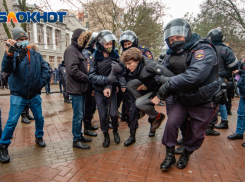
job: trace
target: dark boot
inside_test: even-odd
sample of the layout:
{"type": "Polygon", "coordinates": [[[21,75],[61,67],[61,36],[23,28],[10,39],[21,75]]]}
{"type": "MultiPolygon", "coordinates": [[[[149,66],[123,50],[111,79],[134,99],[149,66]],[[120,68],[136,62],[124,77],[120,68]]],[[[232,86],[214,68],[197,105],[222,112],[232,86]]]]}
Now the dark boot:
{"type": "Polygon", "coordinates": [[[214,124],[209,124],[208,128],[206,130],[205,135],[208,136],[216,136],[220,135],[220,132],[214,130],[214,124]]]}
{"type": "MultiPolygon", "coordinates": [[[[182,154],[184,150],[185,149],[184,144],[186,140],[187,139],[184,138],[180,139],[181,141],[180,140],[181,144],[178,148],[175,149],[175,154],[182,154]]],[[[178,142],[179,142],[179,141],[178,140],[178,142]]]]}
{"type": "Polygon", "coordinates": [[[26,115],[27,114],[22,114],[21,117],[21,122],[26,124],[30,124],[31,123],[30,120],[29,121],[26,115]]]}
{"type": "Polygon", "coordinates": [[[90,149],[90,146],[82,142],[81,140],[76,140],[78,141],[73,141],[73,148],[86,149],[90,149]]]}
{"type": "Polygon", "coordinates": [[[165,118],[165,115],[162,113],[161,112],[159,117],[158,115],[152,122],[151,127],[151,132],[154,131],[155,131],[160,127],[162,123],[165,118]]]}
{"type": "Polygon", "coordinates": [[[121,118],[122,116],[122,112],[121,114],[118,110],[118,118],[121,118]]]}
{"type": "Polygon", "coordinates": [[[112,124],[109,120],[108,128],[111,129],[113,129],[112,124]]]}
{"type": "Polygon", "coordinates": [[[46,144],[41,136],[41,138],[37,138],[37,136],[35,141],[37,145],[38,144],[39,147],[45,147],[46,145],[46,144]]]}
{"type": "Polygon", "coordinates": [[[88,143],[92,141],[92,139],[84,137],[81,133],[81,141],[84,143],[88,143]]]}
{"type": "Polygon", "coordinates": [[[136,142],[135,136],[136,132],[136,129],[130,129],[130,136],[127,140],[127,141],[124,142],[124,146],[129,146],[134,143],[136,142]]]}
{"type": "Polygon", "coordinates": [[[175,164],[176,162],[175,156],[174,153],[175,147],[166,147],[166,156],[164,160],[160,166],[160,169],[163,171],[168,171],[166,170],[170,169],[171,165],[175,164]]]}
{"type": "Polygon", "coordinates": [[[5,163],[6,163],[10,162],[10,157],[8,153],[8,145],[0,145],[0,162],[5,163]]]}
{"type": "Polygon", "coordinates": [[[104,138],[103,147],[109,147],[110,143],[110,138],[108,132],[104,132],[106,133],[102,133],[104,134],[104,138]]]}
{"type": "Polygon", "coordinates": [[[121,118],[121,122],[127,122],[129,117],[129,115],[124,113],[123,113],[121,118]]]}
{"type": "Polygon", "coordinates": [[[34,120],[35,118],[29,114],[27,114],[26,117],[30,120],[34,120]]]}
{"type": "Polygon", "coordinates": [[[93,130],[91,128],[91,124],[85,121],[84,124],[84,134],[86,135],[93,136],[97,136],[97,133],[93,132],[93,130]]]}
{"type": "Polygon", "coordinates": [[[155,131],[150,131],[149,133],[149,137],[154,137],[155,135],[155,131]]]}
{"type": "Polygon", "coordinates": [[[228,111],[227,109],[227,114],[230,115],[232,115],[232,112],[230,108],[228,111]]]}
{"type": "Polygon", "coordinates": [[[228,129],[228,121],[226,120],[221,120],[221,123],[219,125],[215,125],[214,128],[219,129],[228,129]]]}
{"type": "Polygon", "coordinates": [[[245,147],[245,143],[243,143],[242,146],[245,147]]]}
{"type": "Polygon", "coordinates": [[[177,148],[176,148],[174,153],[177,154],[182,154],[184,151],[185,150],[184,143],[182,144],[177,148]]]}
{"type": "Polygon", "coordinates": [[[114,140],[118,145],[120,142],[120,137],[118,133],[118,130],[117,129],[113,129],[114,140]]]}
{"type": "Polygon", "coordinates": [[[176,142],[178,142],[178,145],[180,145],[184,143],[184,138],[182,138],[176,142]]]}
{"type": "Polygon", "coordinates": [[[227,137],[230,141],[231,140],[243,139],[243,135],[242,135],[235,133],[227,137]]]}
{"type": "Polygon", "coordinates": [[[184,169],[187,165],[188,163],[189,157],[193,152],[194,151],[190,152],[185,149],[184,150],[182,154],[177,163],[177,167],[180,169],[184,169]]]}

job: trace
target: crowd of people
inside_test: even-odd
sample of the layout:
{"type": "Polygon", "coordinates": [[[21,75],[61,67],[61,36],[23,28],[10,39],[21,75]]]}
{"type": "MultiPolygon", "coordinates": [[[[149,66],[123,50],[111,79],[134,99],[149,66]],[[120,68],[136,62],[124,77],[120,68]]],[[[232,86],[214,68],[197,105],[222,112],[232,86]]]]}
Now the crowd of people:
{"type": "MultiPolygon", "coordinates": [[[[161,143],[166,147],[166,156],[160,167],[164,171],[169,170],[176,161],[175,154],[181,154],[176,166],[181,169],[185,168],[192,153],[200,148],[206,136],[216,136],[221,134],[215,129],[228,129],[228,120],[227,115],[231,115],[231,103],[234,93],[235,87],[239,88],[240,99],[238,112],[237,131],[227,138],[231,140],[242,139],[245,128],[245,103],[244,99],[245,93],[245,71],[243,61],[238,61],[231,48],[224,44],[225,38],[220,29],[213,29],[207,32],[207,37],[201,37],[197,34],[192,32],[189,23],[184,19],[178,18],[169,22],[164,28],[164,40],[168,48],[165,54],[160,56],[159,62],[154,61],[153,56],[149,48],[139,45],[137,36],[132,30],[127,30],[122,33],[118,42],[122,49],[121,56],[116,48],[117,37],[110,31],[105,29],[99,32],[93,32],[77,29],[73,32],[71,43],[64,52],[64,61],[60,64],[57,72],[64,87],[63,94],[65,102],[71,103],[73,111],[72,127],[73,141],[73,147],[81,149],[90,149],[88,143],[93,140],[83,135],[98,136],[95,131],[99,128],[92,125],[92,119],[97,106],[100,122],[100,127],[104,136],[103,147],[109,147],[111,141],[108,131],[111,127],[115,143],[120,144],[120,139],[118,128],[118,120],[127,121],[130,130],[129,137],[123,144],[129,146],[136,142],[136,133],[140,119],[147,115],[150,126],[149,137],[154,137],[156,130],[160,127],[166,116],[162,111],[158,112],[154,107],[165,100],[166,106],[167,120],[161,143]],[[237,86],[233,86],[236,75],[240,76],[237,86]],[[183,138],[177,141],[179,129],[183,138]],[[221,117],[221,122],[217,125],[219,112],[221,117]],[[122,113],[117,111],[122,102],[122,113]],[[84,123],[84,132],[82,132],[82,123],[84,123]]],[[[6,40],[6,50],[2,64],[3,71],[10,74],[8,80],[11,93],[9,117],[2,133],[0,143],[0,162],[5,163],[10,161],[8,150],[18,120],[23,111],[30,108],[34,116],[36,127],[36,142],[39,147],[46,147],[43,137],[44,119],[42,113],[40,91],[46,85],[46,93],[50,93],[50,78],[53,71],[48,63],[44,61],[40,54],[29,46],[27,34],[23,29],[16,27],[12,31],[13,39],[6,40]],[[16,42],[22,45],[22,49],[12,51],[16,42]]]]}

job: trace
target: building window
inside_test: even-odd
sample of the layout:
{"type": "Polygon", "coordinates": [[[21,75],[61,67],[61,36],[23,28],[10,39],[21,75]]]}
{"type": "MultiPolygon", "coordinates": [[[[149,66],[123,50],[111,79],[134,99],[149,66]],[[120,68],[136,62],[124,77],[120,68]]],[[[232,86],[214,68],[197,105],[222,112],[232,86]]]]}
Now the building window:
{"type": "Polygon", "coordinates": [[[68,47],[70,43],[70,41],[69,34],[66,34],[66,47],[68,47]]]}
{"type": "Polygon", "coordinates": [[[55,30],[55,42],[56,46],[59,46],[60,44],[60,30],[55,30]]]}
{"type": "Polygon", "coordinates": [[[84,13],[79,13],[78,16],[79,21],[84,21],[84,13]]]}
{"type": "Polygon", "coordinates": [[[46,30],[47,34],[47,44],[50,45],[52,44],[52,29],[49,27],[48,26],[46,30]]]}
{"type": "Polygon", "coordinates": [[[38,43],[41,44],[43,43],[43,30],[42,25],[38,24],[37,27],[37,35],[38,43]]]}
{"type": "Polygon", "coordinates": [[[44,60],[45,62],[46,60],[46,55],[42,55],[42,56],[44,60]]]}
{"type": "Polygon", "coordinates": [[[89,22],[86,22],[86,28],[89,28],[89,22]]]}
{"type": "Polygon", "coordinates": [[[51,68],[54,69],[54,56],[49,56],[49,63],[51,68]]]}
{"type": "Polygon", "coordinates": [[[62,60],[62,57],[57,57],[57,65],[61,64],[62,60]]]}
{"type": "Polygon", "coordinates": [[[26,25],[27,33],[28,38],[31,43],[32,41],[33,38],[32,37],[33,34],[32,33],[32,24],[30,23],[26,25]]]}

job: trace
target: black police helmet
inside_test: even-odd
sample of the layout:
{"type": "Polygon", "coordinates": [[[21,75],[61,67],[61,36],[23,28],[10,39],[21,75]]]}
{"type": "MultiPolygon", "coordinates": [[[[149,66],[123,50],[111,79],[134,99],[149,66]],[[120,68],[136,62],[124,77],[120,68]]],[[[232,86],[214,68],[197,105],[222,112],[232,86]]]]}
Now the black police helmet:
{"type": "Polygon", "coordinates": [[[187,20],[180,18],[179,18],[171,20],[165,27],[164,32],[164,39],[169,47],[170,47],[169,39],[170,37],[179,35],[180,36],[184,36],[187,43],[190,41],[192,34],[190,25],[187,20]]]}
{"type": "Polygon", "coordinates": [[[131,30],[127,30],[123,32],[120,37],[119,42],[121,45],[124,52],[125,50],[123,44],[125,41],[131,41],[133,43],[131,47],[138,47],[138,38],[135,33],[131,30]]]}
{"type": "Polygon", "coordinates": [[[212,42],[224,42],[226,38],[225,37],[222,33],[222,31],[220,29],[216,28],[217,29],[213,29],[208,32],[207,37],[211,39],[212,42]]]}
{"type": "Polygon", "coordinates": [[[98,32],[93,32],[89,42],[88,45],[88,47],[94,48],[93,47],[96,41],[96,38],[98,34],[98,32]]]}
{"type": "Polygon", "coordinates": [[[115,43],[117,40],[115,36],[111,31],[107,30],[104,30],[100,31],[96,38],[96,46],[98,51],[103,52],[105,50],[104,45],[104,44],[108,42],[113,41],[113,49],[115,49],[115,43]]]}

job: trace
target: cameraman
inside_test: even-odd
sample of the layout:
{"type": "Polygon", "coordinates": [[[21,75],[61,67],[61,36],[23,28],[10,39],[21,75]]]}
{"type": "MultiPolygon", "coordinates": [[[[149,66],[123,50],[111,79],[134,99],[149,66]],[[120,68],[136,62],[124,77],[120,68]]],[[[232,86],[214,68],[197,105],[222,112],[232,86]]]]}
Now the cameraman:
{"type": "Polygon", "coordinates": [[[7,163],[11,160],[8,154],[8,147],[11,143],[12,136],[16,126],[21,113],[26,105],[29,105],[31,110],[35,117],[36,129],[35,135],[36,139],[35,141],[39,147],[45,147],[46,145],[42,137],[43,137],[44,118],[42,114],[42,109],[41,104],[42,100],[39,94],[41,93],[41,89],[46,85],[50,78],[49,70],[44,61],[40,53],[39,53],[27,46],[28,46],[28,38],[26,33],[23,29],[19,27],[12,28],[12,35],[13,39],[9,39],[5,41],[6,47],[6,51],[4,55],[2,63],[2,67],[3,71],[10,74],[9,79],[8,77],[10,92],[10,106],[9,117],[2,133],[0,144],[0,161],[3,163],[7,163]]]}

